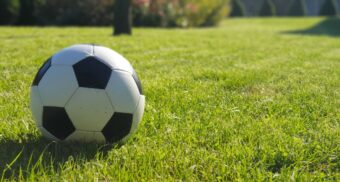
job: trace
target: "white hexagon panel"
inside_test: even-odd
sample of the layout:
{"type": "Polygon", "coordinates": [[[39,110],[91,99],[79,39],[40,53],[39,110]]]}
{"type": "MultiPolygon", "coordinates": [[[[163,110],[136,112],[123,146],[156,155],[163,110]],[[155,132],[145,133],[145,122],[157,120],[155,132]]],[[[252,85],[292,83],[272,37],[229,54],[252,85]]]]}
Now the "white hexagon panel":
{"type": "Polygon", "coordinates": [[[138,125],[141,120],[144,113],[145,101],[145,96],[143,95],[141,95],[137,106],[136,109],[133,114],[133,123],[131,128],[131,132],[134,132],[136,129],[138,125]]]}
{"type": "Polygon", "coordinates": [[[140,95],[138,87],[135,81],[130,73],[123,71],[112,70],[110,79],[106,88],[106,91],[114,107],[116,112],[128,113],[132,113],[135,111],[139,98],[140,95]]]}
{"type": "Polygon", "coordinates": [[[76,78],[72,67],[70,66],[51,66],[47,71],[40,81],[38,86],[40,95],[44,106],[49,106],[64,107],[67,102],[71,97],[75,91],[78,87],[77,79],[76,78]]]}
{"type": "Polygon", "coordinates": [[[65,107],[66,111],[72,122],[77,130],[86,131],[101,131],[112,116],[114,112],[114,110],[106,93],[105,90],[99,89],[87,88],[83,88],[79,87],[75,93],[66,105],[65,107]]]}
{"type": "Polygon", "coordinates": [[[30,107],[32,111],[33,116],[37,124],[37,126],[42,126],[43,107],[43,104],[40,97],[39,90],[37,86],[33,86],[31,87],[30,98],[31,98],[30,107]]]}
{"type": "Polygon", "coordinates": [[[145,96],[143,95],[141,95],[139,99],[139,101],[135,111],[133,113],[132,119],[132,123],[131,128],[128,135],[124,137],[121,141],[124,143],[137,129],[137,127],[142,118],[143,114],[144,114],[145,100],[145,96]]]}
{"type": "Polygon", "coordinates": [[[52,57],[52,65],[64,65],[71,66],[75,64],[81,60],[84,59],[89,56],[93,55],[93,45],[89,44],[77,44],[79,45],[74,45],[66,48],[60,51],[52,57]]]}
{"type": "Polygon", "coordinates": [[[126,71],[132,74],[133,73],[133,69],[129,62],[121,55],[114,51],[108,48],[100,46],[94,45],[94,56],[100,60],[101,61],[108,65],[113,69],[119,70],[126,71]]]}

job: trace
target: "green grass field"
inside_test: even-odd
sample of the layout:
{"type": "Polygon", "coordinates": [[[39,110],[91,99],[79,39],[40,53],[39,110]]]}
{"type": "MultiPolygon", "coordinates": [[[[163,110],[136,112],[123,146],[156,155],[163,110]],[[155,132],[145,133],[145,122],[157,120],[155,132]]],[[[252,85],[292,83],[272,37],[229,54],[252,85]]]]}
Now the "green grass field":
{"type": "Polygon", "coordinates": [[[111,27],[99,28],[26,28],[4,27],[0,28],[0,160],[0,179],[39,181],[55,180],[68,181],[203,181],[279,181],[298,180],[302,181],[321,180],[337,181],[340,177],[340,134],[339,130],[340,114],[340,34],[329,34],[323,30],[309,34],[307,30],[324,20],[319,18],[292,19],[280,18],[268,19],[232,19],[224,21],[219,27],[195,29],[134,29],[134,36],[111,37],[111,27]],[[43,139],[35,126],[29,107],[29,93],[30,85],[38,68],[51,55],[64,47],[78,43],[96,43],[112,48],[128,58],[141,78],[147,100],[145,114],[137,132],[126,144],[120,147],[104,146],[93,144],[67,144],[51,142],[43,139]]]}

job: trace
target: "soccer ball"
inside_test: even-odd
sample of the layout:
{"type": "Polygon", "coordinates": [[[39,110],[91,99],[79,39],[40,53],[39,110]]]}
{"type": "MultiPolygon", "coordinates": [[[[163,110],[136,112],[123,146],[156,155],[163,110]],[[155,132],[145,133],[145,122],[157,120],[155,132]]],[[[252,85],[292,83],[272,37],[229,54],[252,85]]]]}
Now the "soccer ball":
{"type": "Polygon", "coordinates": [[[79,44],[64,49],[54,55],[45,62],[39,70],[33,81],[31,89],[31,109],[37,125],[42,134],[49,139],[56,141],[97,142],[102,143],[107,142],[114,143],[123,142],[136,130],[137,126],[141,119],[144,111],[145,97],[143,94],[141,83],[129,62],[119,54],[108,48],[96,45],[86,44],[79,44]]]}

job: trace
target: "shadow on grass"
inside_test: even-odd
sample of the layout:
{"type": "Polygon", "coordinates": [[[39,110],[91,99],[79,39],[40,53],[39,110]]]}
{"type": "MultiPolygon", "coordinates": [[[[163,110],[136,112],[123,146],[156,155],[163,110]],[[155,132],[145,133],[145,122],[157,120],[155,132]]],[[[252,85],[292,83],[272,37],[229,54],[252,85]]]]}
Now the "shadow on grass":
{"type": "Polygon", "coordinates": [[[80,144],[82,143],[64,143],[52,142],[45,139],[32,136],[26,138],[33,138],[23,142],[9,140],[0,142],[0,180],[8,178],[18,178],[20,169],[22,173],[22,177],[27,177],[32,172],[43,171],[48,173],[50,170],[57,171],[66,161],[81,162],[86,162],[97,157],[102,157],[107,155],[108,151],[114,148],[118,148],[121,146],[106,145],[102,145],[94,143],[80,144]]]}
{"type": "Polygon", "coordinates": [[[318,36],[323,35],[335,37],[339,37],[340,35],[340,18],[338,17],[331,17],[333,18],[329,18],[322,21],[310,28],[303,30],[299,30],[289,31],[283,32],[286,33],[291,34],[310,35],[318,36]]]}

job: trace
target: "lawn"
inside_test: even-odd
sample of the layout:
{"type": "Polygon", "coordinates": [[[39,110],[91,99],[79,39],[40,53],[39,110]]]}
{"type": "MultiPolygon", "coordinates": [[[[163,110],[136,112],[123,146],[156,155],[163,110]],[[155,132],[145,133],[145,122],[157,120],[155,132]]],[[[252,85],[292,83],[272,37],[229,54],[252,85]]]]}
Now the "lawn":
{"type": "Polygon", "coordinates": [[[0,27],[0,34],[0,173],[0,179],[40,181],[54,180],[77,181],[232,181],[239,180],[243,181],[334,180],[340,179],[340,131],[340,34],[327,34],[327,30],[309,34],[309,29],[324,20],[320,18],[289,19],[285,18],[270,18],[268,19],[232,19],[224,21],[219,27],[194,29],[165,29],[135,28],[133,36],[112,37],[110,27],[92,28],[86,27],[82,28],[0,27]],[[137,132],[124,146],[86,144],[67,144],[51,142],[43,139],[35,126],[29,107],[29,95],[30,85],[38,68],[49,57],[58,50],[76,43],[95,43],[109,47],[119,52],[129,59],[141,79],[147,102],[144,116],[137,132]]]}

